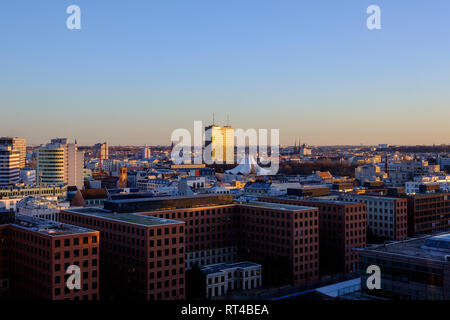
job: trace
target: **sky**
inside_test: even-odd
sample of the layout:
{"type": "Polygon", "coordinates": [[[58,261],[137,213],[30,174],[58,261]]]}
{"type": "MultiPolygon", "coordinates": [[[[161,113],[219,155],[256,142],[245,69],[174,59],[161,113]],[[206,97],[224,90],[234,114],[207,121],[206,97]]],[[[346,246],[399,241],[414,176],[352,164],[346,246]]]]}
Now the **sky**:
{"type": "Polygon", "coordinates": [[[446,0],[344,0],[135,0],[131,1],[81,0],[0,1],[0,136],[17,136],[26,138],[28,144],[42,144],[55,137],[66,137],[83,145],[106,141],[111,145],[169,145],[172,131],[180,127],[193,131],[195,119],[210,125],[214,112],[216,124],[226,124],[228,114],[232,127],[245,129],[254,128],[279,129],[281,144],[294,144],[295,138],[312,145],[355,144],[433,144],[450,143],[450,1],[446,0]],[[73,3],[81,8],[81,30],[68,30],[66,8],[73,3]],[[381,8],[381,30],[368,30],[366,8],[374,3],[381,8]]]}

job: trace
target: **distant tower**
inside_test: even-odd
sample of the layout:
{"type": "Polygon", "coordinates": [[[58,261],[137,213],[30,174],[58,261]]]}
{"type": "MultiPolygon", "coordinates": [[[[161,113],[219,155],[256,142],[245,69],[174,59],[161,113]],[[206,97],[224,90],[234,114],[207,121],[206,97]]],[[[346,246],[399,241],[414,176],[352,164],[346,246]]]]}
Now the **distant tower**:
{"type": "Polygon", "coordinates": [[[126,188],[127,186],[127,168],[120,168],[119,171],[119,188],[126,188]]]}

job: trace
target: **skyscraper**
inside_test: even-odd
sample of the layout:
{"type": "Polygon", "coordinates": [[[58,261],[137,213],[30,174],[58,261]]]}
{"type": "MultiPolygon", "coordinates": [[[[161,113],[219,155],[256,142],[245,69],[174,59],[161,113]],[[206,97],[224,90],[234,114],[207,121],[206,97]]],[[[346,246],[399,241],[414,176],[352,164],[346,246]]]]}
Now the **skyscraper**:
{"type": "Polygon", "coordinates": [[[205,148],[211,146],[211,160],[216,163],[221,163],[234,164],[234,128],[230,126],[226,126],[222,127],[213,124],[210,126],[205,127],[205,148]]]}
{"type": "Polygon", "coordinates": [[[26,139],[24,138],[10,137],[1,137],[0,140],[0,146],[10,146],[15,150],[19,152],[19,168],[24,168],[26,163],[26,139]]]}

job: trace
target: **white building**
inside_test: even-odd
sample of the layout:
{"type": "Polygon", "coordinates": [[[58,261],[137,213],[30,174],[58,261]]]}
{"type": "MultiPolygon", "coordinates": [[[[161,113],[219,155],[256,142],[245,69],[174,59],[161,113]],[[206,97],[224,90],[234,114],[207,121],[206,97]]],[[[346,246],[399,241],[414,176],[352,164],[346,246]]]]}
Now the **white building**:
{"type": "Polygon", "coordinates": [[[450,175],[438,175],[434,176],[419,176],[414,178],[414,181],[405,182],[405,194],[413,194],[420,193],[420,187],[430,185],[439,185],[439,189],[446,192],[450,191],[450,175]]]}
{"type": "Polygon", "coordinates": [[[362,183],[366,182],[381,181],[386,178],[387,178],[387,174],[383,171],[380,170],[380,166],[373,164],[365,164],[367,165],[360,166],[355,169],[355,179],[361,182],[362,183]]]}
{"type": "Polygon", "coordinates": [[[205,266],[200,270],[206,275],[206,297],[210,298],[224,295],[230,291],[238,289],[243,290],[248,290],[261,287],[262,283],[262,268],[260,264],[249,262],[237,262],[235,263],[224,263],[205,266]]]}
{"type": "Polygon", "coordinates": [[[27,197],[20,201],[16,205],[16,209],[18,213],[25,215],[53,221],[60,221],[59,217],[60,211],[69,208],[69,203],[60,203],[55,199],[48,199],[36,197],[27,197]]]}

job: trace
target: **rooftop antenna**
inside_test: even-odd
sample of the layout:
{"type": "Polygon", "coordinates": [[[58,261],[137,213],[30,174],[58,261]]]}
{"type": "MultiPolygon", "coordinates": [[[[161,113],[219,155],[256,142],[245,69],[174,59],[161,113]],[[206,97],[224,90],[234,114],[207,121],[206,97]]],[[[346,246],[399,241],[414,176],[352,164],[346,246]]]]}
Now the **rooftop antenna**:
{"type": "Polygon", "coordinates": [[[212,125],[215,125],[215,115],[213,112],[213,121],[212,125]]]}
{"type": "Polygon", "coordinates": [[[227,114],[227,122],[226,126],[229,126],[229,114],[227,114]]]}

